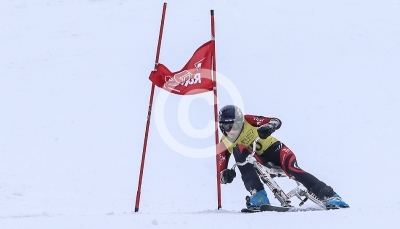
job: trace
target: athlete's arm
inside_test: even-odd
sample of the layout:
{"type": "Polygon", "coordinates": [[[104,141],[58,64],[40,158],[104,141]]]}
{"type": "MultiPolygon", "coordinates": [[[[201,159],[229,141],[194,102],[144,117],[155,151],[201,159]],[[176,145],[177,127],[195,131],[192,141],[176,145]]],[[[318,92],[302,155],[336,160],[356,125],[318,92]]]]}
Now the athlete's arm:
{"type": "Polygon", "coordinates": [[[251,125],[255,127],[259,127],[265,124],[272,123],[274,123],[274,126],[276,126],[275,130],[279,129],[280,128],[282,123],[280,119],[272,117],[268,117],[251,115],[245,115],[244,117],[247,122],[251,125]]]}

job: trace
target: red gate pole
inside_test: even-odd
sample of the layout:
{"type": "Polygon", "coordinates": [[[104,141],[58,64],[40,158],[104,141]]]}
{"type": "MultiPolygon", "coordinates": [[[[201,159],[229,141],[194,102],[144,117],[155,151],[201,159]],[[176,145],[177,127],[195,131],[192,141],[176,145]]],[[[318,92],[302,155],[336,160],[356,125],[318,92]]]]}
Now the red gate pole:
{"type": "Polygon", "coordinates": [[[216,74],[217,76],[216,67],[216,60],[215,39],[215,31],[214,14],[214,10],[210,10],[211,16],[211,38],[214,42],[213,43],[213,52],[214,50],[212,69],[213,74],[214,92],[214,108],[215,130],[215,135],[216,153],[216,157],[217,185],[217,189],[218,209],[222,208],[221,203],[221,192],[219,166],[219,154],[218,145],[219,141],[218,122],[218,114],[217,93],[217,85],[216,74]]]}
{"type": "MultiPolygon", "coordinates": [[[[140,200],[141,188],[143,174],[145,159],[147,145],[149,128],[150,124],[151,114],[152,110],[152,106],[154,94],[154,90],[155,86],[152,82],[148,111],[147,120],[145,132],[143,148],[141,162],[139,177],[137,193],[136,195],[135,212],[139,212],[139,204],[140,200]]],[[[157,50],[155,61],[155,68],[154,66],[155,70],[157,65],[158,64],[162,38],[164,23],[165,15],[167,4],[168,3],[164,3],[163,8],[159,34],[157,50]]]]}

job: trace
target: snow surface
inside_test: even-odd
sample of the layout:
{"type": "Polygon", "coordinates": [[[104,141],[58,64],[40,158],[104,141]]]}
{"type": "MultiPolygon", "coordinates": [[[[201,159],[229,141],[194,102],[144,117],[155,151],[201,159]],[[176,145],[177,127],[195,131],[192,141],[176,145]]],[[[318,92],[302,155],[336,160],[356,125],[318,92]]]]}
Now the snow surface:
{"type": "MultiPolygon", "coordinates": [[[[180,70],[197,47],[210,39],[210,10],[215,9],[217,69],[220,75],[218,89],[220,106],[242,101],[244,113],[279,117],[284,125],[274,134],[296,153],[300,166],[332,186],[352,208],[344,210],[246,214],[237,212],[245,205],[244,198],[247,194],[239,177],[231,184],[222,186],[222,209],[217,210],[215,163],[212,148],[214,143],[212,93],[186,97],[165,94],[156,88],[139,212],[134,212],[139,170],[151,84],[147,77],[153,68],[163,1],[93,0],[3,0],[0,6],[0,229],[22,228],[59,229],[84,228],[334,228],[397,228],[400,222],[399,165],[400,94],[399,90],[400,54],[400,0],[360,1],[352,0],[322,1],[200,0],[184,1],[172,0],[168,3],[160,61],[173,70],[180,70]],[[162,140],[167,131],[180,146],[162,140]]],[[[294,187],[290,180],[278,180],[284,188],[294,187]]],[[[269,191],[271,202],[277,203],[269,191]]],[[[311,202],[304,207],[316,207],[311,202]]]]}

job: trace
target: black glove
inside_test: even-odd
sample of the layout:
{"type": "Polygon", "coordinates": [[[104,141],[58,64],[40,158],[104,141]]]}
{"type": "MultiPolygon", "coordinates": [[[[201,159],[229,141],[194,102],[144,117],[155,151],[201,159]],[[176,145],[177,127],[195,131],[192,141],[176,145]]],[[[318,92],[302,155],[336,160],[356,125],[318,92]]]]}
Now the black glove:
{"type": "Polygon", "coordinates": [[[220,172],[220,183],[223,184],[231,183],[236,176],[236,174],[235,170],[231,169],[225,169],[220,172]]]}
{"type": "Polygon", "coordinates": [[[275,125],[271,124],[272,123],[269,123],[265,124],[261,126],[257,129],[258,134],[261,139],[265,139],[271,135],[275,130],[275,125]]]}

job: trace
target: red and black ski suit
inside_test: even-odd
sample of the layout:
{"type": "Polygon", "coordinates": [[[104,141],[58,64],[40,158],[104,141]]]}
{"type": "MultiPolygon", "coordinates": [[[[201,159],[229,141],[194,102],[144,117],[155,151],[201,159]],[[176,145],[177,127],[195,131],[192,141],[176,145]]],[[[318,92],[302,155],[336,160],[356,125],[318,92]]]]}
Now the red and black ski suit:
{"type": "MultiPolygon", "coordinates": [[[[303,184],[306,188],[317,196],[321,200],[334,195],[335,193],[332,188],[321,181],[311,174],[303,170],[298,166],[295,154],[285,145],[277,139],[270,135],[267,139],[260,139],[255,156],[259,162],[264,164],[270,162],[280,166],[286,174],[286,175],[303,184]]],[[[269,123],[272,120],[279,123],[276,129],[279,129],[281,125],[281,121],[276,118],[272,118],[250,115],[245,115],[242,129],[236,139],[231,139],[224,135],[221,139],[219,146],[219,171],[226,169],[229,161],[230,155],[233,154],[236,162],[244,162],[247,156],[251,153],[252,143],[257,136],[258,138],[257,128],[262,125],[269,123]]],[[[242,176],[242,179],[247,190],[250,192],[254,190],[259,191],[265,189],[259,178],[252,164],[247,164],[242,166],[238,166],[242,176]]]]}

